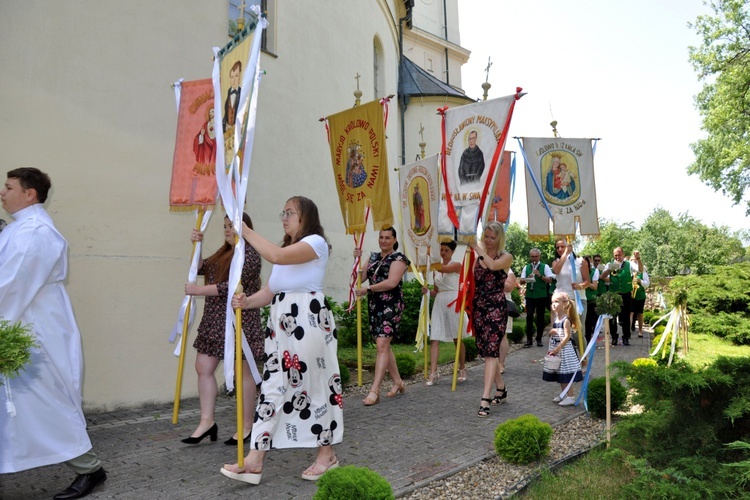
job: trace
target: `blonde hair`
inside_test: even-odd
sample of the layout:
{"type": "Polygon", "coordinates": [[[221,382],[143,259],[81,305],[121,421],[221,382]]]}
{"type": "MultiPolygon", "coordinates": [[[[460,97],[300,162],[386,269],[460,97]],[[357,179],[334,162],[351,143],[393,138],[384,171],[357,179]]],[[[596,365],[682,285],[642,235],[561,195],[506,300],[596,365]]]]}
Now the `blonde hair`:
{"type": "Polygon", "coordinates": [[[498,254],[505,251],[505,232],[503,224],[497,221],[490,221],[484,226],[483,231],[483,236],[486,231],[491,231],[496,234],[498,246],[497,249],[498,254]]]}
{"type": "Polygon", "coordinates": [[[552,300],[556,299],[563,305],[565,313],[570,321],[574,329],[578,332],[582,332],[580,319],[575,305],[568,295],[564,292],[560,291],[556,291],[552,296],[552,300]]]}

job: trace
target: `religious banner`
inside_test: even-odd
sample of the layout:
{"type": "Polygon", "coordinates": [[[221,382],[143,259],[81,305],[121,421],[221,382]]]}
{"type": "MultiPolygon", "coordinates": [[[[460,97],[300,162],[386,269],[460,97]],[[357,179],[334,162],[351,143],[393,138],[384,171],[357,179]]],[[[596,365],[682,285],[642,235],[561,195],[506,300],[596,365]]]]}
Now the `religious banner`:
{"type": "MultiPolygon", "coordinates": [[[[223,205],[237,235],[242,233],[242,219],[254,142],[255,122],[257,110],[258,90],[262,73],[260,69],[260,50],[263,30],[267,27],[267,20],[261,16],[259,7],[255,5],[251,7],[255,17],[254,22],[245,27],[239,36],[222,49],[214,48],[215,57],[212,77],[215,94],[222,96],[214,101],[214,113],[217,124],[217,136],[222,147],[217,148],[217,164],[226,166],[218,170],[216,178],[223,205]]],[[[248,360],[253,359],[247,340],[241,333],[241,325],[237,324],[229,296],[226,307],[224,360],[235,359],[235,337],[242,343],[241,348],[248,360]]],[[[244,260],[244,238],[238,237],[230,267],[229,278],[229,290],[236,290],[239,284],[244,260]]],[[[234,363],[224,362],[225,382],[229,390],[234,388],[234,363]]],[[[256,383],[261,381],[255,362],[250,361],[249,365],[256,383]]]]}
{"type": "Polygon", "coordinates": [[[515,103],[521,96],[519,87],[517,94],[440,111],[443,115],[443,158],[442,171],[445,187],[442,197],[444,201],[440,206],[438,229],[440,235],[453,237],[455,227],[459,241],[466,242],[476,237],[476,230],[481,215],[485,214],[489,192],[495,178],[499,161],[504,148],[515,103]]]}
{"type": "Polygon", "coordinates": [[[415,267],[424,272],[429,261],[430,267],[440,266],[441,260],[437,229],[437,222],[439,199],[439,171],[438,154],[434,156],[399,167],[399,194],[402,222],[402,236],[400,240],[404,247],[404,251],[415,267]]]}
{"type": "Polygon", "coordinates": [[[511,186],[511,176],[512,152],[508,151],[503,151],[500,162],[497,169],[493,187],[490,192],[492,197],[488,204],[487,215],[482,218],[483,226],[489,221],[507,222],[510,216],[511,186]]]}
{"type": "Polygon", "coordinates": [[[389,187],[384,117],[387,113],[388,99],[373,101],[330,116],[326,118],[334,176],[342,214],[347,234],[361,233],[365,231],[365,207],[370,206],[372,211],[373,225],[376,230],[392,226],[393,218],[389,187]]]}
{"type": "Polygon", "coordinates": [[[215,206],[217,190],[215,174],[217,139],[214,117],[214,93],[211,79],[178,83],[181,88],[179,102],[177,128],[169,200],[171,211],[189,211],[215,206]]]}
{"type": "Polygon", "coordinates": [[[524,157],[527,163],[526,176],[526,185],[528,216],[528,229],[530,238],[549,238],[549,217],[541,197],[542,195],[553,216],[553,233],[559,236],[575,236],[578,221],[581,235],[595,236],[600,234],[598,218],[593,160],[592,139],[544,138],[523,138],[524,157]]]}

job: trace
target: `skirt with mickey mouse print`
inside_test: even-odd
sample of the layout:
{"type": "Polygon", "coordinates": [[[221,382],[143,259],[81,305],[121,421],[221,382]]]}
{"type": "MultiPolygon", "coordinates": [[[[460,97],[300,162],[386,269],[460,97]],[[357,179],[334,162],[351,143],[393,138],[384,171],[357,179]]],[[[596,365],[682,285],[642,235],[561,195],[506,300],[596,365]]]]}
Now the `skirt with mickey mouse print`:
{"type": "Polygon", "coordinates": [[[255,449],[264,450],[290,448],[310,448],[340,443],[343,439],[343,390],[337,356],[337,339],[333,315],[322,292],[280,292],[274,296],[266,329],[263,378],[249,445],[255,449]]]}

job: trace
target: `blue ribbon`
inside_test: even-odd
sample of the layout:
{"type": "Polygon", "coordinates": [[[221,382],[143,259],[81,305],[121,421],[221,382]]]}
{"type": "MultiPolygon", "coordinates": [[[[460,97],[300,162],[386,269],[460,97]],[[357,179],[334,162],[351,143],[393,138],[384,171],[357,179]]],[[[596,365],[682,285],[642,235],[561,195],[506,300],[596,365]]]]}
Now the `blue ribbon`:
{"type": "MultiPolygon", "coordinates": [[[[577,283],[577,274],[575,268],[575,259],[572,253],[568,257],[569,262],[571,266],[572,279],[572,283],[577,283]]],[[[583,310],[583,306],[581,298],[578,290],[575,289],[573,290],[576,302],[576,306],[578,314],[582,314],[583,310]]]]}
{"type": "Polygon", "coordinates": [[[543,194],[540,186],[538,181],[534,175],[529,161],[524,150],[522,142],[520,138],[516,138],[517,140],[526,165],[527,170],[530,176],[542,202],[543,206],[547,213],[550,220],[553,220],[554,218],[550,208],[543,194]]]}
{"type": "Polygon", "coordinates": [[[596,349],[595,345],[598,339],[604,320],[609,317],[605,315],[600,315],[594,329],[594,333],[592,336],[590,344],[594,345],[588,352],[588,362],[587,367],[578,397],[576,399],[575,403],[576,407],[582,400],[587,413],[588,412],[587,399],[587,390],[593,365],[593,362],[596,349]]]}

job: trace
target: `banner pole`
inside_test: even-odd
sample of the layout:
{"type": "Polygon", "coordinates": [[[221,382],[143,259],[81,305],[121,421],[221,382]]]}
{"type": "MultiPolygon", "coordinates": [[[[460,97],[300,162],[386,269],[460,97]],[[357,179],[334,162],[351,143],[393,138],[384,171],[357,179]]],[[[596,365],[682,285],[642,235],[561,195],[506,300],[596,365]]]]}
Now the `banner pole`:
{"type": "MultiPolygon", "coordinates": [[[[459,320],[457,336],[457,340],[455,356],[451,390],[456,391],[458,370],[462,345],[462,335],[464,327],[463,323],[464,319],[466,302],[466,295],[465,291],[462,295],[461,306],[459,316],[459,320]]],[[[467,246],[463,263],[464,268],[463,271],[463,276],[468,276],[469,269],[468,269],[470,260],[468,257],[470,252],[472,251],[471,247],[467,246]]],[[[462,284],[459,284],[459,289],[460,287],[462,284]]]]}
{"type": "MultiPolygon", "coordinates": [[[[187,336],[189,328],[189,321],[191,306],[191,301],[188,301],[183,319],[183,329],[181,339],[180,351],[174,400],[172,420],[172,424],[176,425],[178,422],[182,383],[183,377],[185,357],[187,341],[187,336]]],[[[205,207],[201,207],[198,212],[195,229],[200,230],[205,212],[205,207]]],[[[191,263],[194,258],[197,246],[197,242],[193,242],[193,246],[191,254],[191,263]]]]}
{"type": "MultiPolygon", "coordinates": [[[[238,467],[244,469],[244,399],[243,384],[242,341],[243,330],[242,327],[242,308],[235,308],[235,390],[237,410],[237,419],[238,467]]],[[[243,288],[241,283],[239,283],[235,293],[239,294],[243,293],[243,288]]]]}
{"type": "Polygon", "coordinates": [[[607,448],[610,448],[611,438],[611,407],[610,374],[609,365],[610,367],[610,347],[609,324],[609,319],[607,318],[604,323],[605,331],[605,387],[606,409],[606,428],[607,448]]]}

